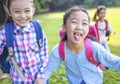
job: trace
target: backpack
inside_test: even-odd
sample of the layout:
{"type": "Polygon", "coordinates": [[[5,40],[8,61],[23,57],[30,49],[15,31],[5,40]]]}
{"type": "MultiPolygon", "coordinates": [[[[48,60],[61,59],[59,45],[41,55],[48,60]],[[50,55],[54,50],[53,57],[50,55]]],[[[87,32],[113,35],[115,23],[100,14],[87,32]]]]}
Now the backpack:
{"type": "Polygon", "coordinates": [[[87,37],[91,38],[93,41],[99,42],[99,38],[98,31],[97,31],[94,23],[90,23],[89,27],[89,31],[87,37]]]}
{"type": "Polygon", "coordinates": [[[3,73],[9,73],[9,71],[10,65],[8,61],[6,61],[8,54],[8,52],[6,51],[8,51],[6,46],[5,45],[3,52],[0,56],[0,67],[3,73]]]}
{"type": "MultiPolygon", "coordinates": [[[[0,56],[0,66],[1,64],[0,68],[1,68],[3,72],[8,73],[9,73],[10,67],[9,63],[7,60],[6,62],[8,55],[12,55],[13,57],[13,47],[14,49],[13,44],[13,31],[14,23],[12,22],[9,23],[6,23],[5,28],[6,42],[6,46],[4,48],[3,52],[0,56]],[[9,49],[10,48],[12,49],[9,49]]],[[[35,36],[37,36],[37,40],[40,47],[42,46],[43,35],[41,26],[40,25],[37,21],[33,20],[32,21],[33,24],[37,35],[35,36]]],[[[23,74],[21,72],[20,70],[20,74],[23,74]]],[[[19,68],[18,66],[17,69],[19,68]]],[[[11,59],[13,59],[12,57],[11,59]]]]}
{"type": "MultiPolygon", "coordinates": [[[[100,39],[98,31],[98,19],[97,21],[96,19],[95,24],[90,24],[90,25],[89,29],[90,27],[88,34],[89,37],[98,42],[100,41],[100,39]]],[[[111,33],[108,29],[108,22],[105,18],[106,30],[105,28],[106,32],[106,38],[107,36],[109,41],[109,37],[111,33]]]]}
{"type": "MultiPolygon", "coordinates": [[[[102,70],[104,70],[104,66],[99,62],[94,59],[93,52],[91,39],[87,38],[86,37],[84,41],[85,45],[84,43],[85,47],[86,57],[90,63],[91,62],[93,64],[94,64],[102,70]]],[[[64,47],[65,41],[61,41],[59,44],[58,48],[59,54],[62,60],[65,60],[65,52],[64,47]]]]}

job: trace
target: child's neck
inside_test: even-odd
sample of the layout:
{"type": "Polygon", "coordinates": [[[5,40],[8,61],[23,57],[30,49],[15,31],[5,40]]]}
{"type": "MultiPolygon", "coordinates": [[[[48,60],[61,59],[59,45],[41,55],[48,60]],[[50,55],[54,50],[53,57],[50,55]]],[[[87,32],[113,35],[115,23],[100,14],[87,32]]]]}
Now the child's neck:
{"type": "Polygon", "coordinates": [[[104,22],[104,19],[99,19],[100,22],[104,22]]]}
{"type": "Polygon", "coordinates": [[[84,48],[84,44],[83,41],[78,44],[74,44],[70,42],[66,42],[67,47],[74,53],[76,54],[80,53],[83,49],[84,48]]]}

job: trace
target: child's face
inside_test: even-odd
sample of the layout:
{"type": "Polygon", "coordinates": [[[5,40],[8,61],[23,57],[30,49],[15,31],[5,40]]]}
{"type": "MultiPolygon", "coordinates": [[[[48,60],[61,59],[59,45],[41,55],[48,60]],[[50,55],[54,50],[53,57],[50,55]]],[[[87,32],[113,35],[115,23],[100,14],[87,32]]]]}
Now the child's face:
{"type": "Polygon", "coordinates": [[[10,9],[9,14],[14,22],[21,27],[24,27],[25,26],[31,21],[34,14],[35,10],[33,6],[33,3],[29,2],[32,0],[12,0],[10,6],[9,11],[10,9]]]}
{"type": "Polygon", "coordinates": [[[106,12],[106,10],[105,9],[101,9],[98,14],[98,16],[100,20],[104,20],[106,12]]]}
{"type": "Polygon", "coordinates": [[[71,14],[68,18],[66,22],[66,25],[64,25],[64,28],[67,34],[67,40],[75,43],[80,43],[80,40],[83,40],[86,36],[89,30],[89,22],[88,15],[85,13],[81,11],[77,11],[72,13],[71,14]]]}

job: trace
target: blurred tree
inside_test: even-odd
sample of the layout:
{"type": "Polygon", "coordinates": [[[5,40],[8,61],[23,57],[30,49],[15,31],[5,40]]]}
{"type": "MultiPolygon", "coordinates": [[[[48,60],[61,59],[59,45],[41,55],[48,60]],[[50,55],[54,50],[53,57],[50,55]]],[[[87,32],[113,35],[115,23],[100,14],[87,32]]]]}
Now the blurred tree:
{"type": "Polygon", "coordinates": [[[85,0],[74,0],[77,6],[78,5],[83,5],[83,4],[85,0]]]}
{"type": "Polygon", "coordinates": [[[39,0],[34,0],[36,11],[36,13],[39,13],[41,8],[40,5],[40,4],[39,0]]]}
{"type": "Polygon", "coordinates": [[[109,6],[120,6],[120,0],[34,0],[34,1],[36,5],[35,8],[36,6],[36,12],[39,12],[41,8],[42,9],[46,9],[46,8],[50,10],[48,11],[58,11],[65,10],[71,7],[72,6],[77,5],[81,5],[85,7],[90,8],[97,7],[99,5],[104,5],[108,7],[109,6]]]}
{"type": "Polygon", "coordinates": [[[7,20],[7,16],[3,6],[4,3],[5,5],[5,0],[0,0],[0,27],[2,27],[6,21],[7,20]]]}

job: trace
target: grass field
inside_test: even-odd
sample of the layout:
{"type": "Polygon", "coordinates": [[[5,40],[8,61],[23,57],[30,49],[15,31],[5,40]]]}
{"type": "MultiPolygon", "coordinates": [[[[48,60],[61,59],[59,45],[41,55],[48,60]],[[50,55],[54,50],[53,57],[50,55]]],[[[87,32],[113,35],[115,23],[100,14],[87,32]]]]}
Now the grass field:
{"type": "MultiPolygon", "coordinates": [[[[61,27],[62,23],[62,20],[64,12],[53,12],[55,13],[50,13],[35,15],[34,18],[35,19],[39,20],[48,39],[49,45],[49,52],[50,52],[53,46],[58,43],[60,39],[59,36],[58,32],[60,27],[61,27]]],[[[108,41],[108,42],[111,52],[115,54],[116,55],[120,56],[120,28],[120,8],[107,8],[107,13],[106,17],[112,26],[113,28],[116,32],[116,34],[115,35],[111,35],[110,37],[110,41],[108,41]]],[[[52,75],[49,81],[50,81],[50,84],[68,84],[68,83],[65,76],[65,69],[63,63],[60,67],[60,68],[55,71],[52,75]]],[[[106,70],[108,71],[104,71],[104,84],[120,84],[120,72],[117,72],[113,70],[106,70]]],[[[10,79],[8,78],[6,79],[0,79],[0,84],[10,84],[10,79]]],[[[89,14],[90,14],[91,20],[92,22],[92,18],[94,14],[95,10],[96,9],[88,9],[89,14]]]]}

